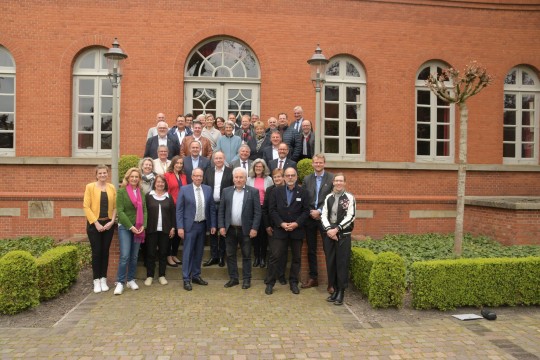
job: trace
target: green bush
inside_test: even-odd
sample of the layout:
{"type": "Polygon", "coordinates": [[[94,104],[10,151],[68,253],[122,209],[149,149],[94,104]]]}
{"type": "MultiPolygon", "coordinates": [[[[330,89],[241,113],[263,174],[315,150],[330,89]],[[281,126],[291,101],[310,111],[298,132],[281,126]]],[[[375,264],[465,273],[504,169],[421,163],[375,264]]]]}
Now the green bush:
{"type": "Polygon", "coordinates": [[[40,295],[40,300],[47,300],[55,297],[61,292],[65,290],[76,280],[79,270],[79,259],[77,247],[73,246],[59,246],[48,251],[39,258],[37,260],[38,275],[39,277],[38,287],[40,295]]]}
{"type": "Polygon", "coordinates": [[[367,297],[369,293],[369,278],[372,266],[376,259],[376,255],[372,251],[368,249],[353,247],[351,255],[351,273],[352,281],[355,286],[361,293],[367,297]]]}
{"type": "Polygon", "coordinates": [[[6,254],[11,251],[16,250],[29,251],[34,257],[38,257],[45,252],[54,246],[55,240],[51,237],[33,237],[29,236],[16,239],[0,239],[0,258],[6,254]]]}
{"type": "Polygon", "coordinates": [[[70,242],[62,243],[57,245],[58,247],[69,246],[74,246],[77,248],[79,267],[82,268],[86,268],[91,266],[91,255],[92,257],[91,248],[89,242],[86,241],[82,242],[70,242]]]}
{"type": "Polygon", "coordinates": [[[140,159],[138,156],[134,155],[122,155],[119,160],[118,169],[119,183],[121,183],[127,171],[128,170],[133,167],[138,167],[138,162],[139,164],[140,159]]]}
{"type": "Polygon", "coordinates": [[[37,288],[37,267],[35,258],[28,251],[13,251],[0,258],[0,313],[7,314],[14,314],[29,308],[36,307],[39,303],[39,292],[37,288]]]}
{"type": "Polygon", "coordinates": [[[413,284],[412,288],[413,302],[413,307],[420,309],[436,308],[442,310],[453,309],[460,306],[478,306],[525,305],[540,304],[540,257],[535,257],[522,258],[465,259],[449,260],[440,260],[417,262],[412,265],[412,274],[413,284]]]}
{"type": "Polygon", "coordinates": [[[312,164],[312,159],[307,158],[301,160],[297,163],[298,179],[298,183],[303,183],[303,179],[307,176],[315,172],[314,171],[312,164]]]}
{"type": "Polygon", "coordinates": [[[377,255],[376,259],[372,266],[369,278],[369,294],[368,299],[372,307],[377,308],[397,307],[400,308],[403,306],[403,301],[405,293],[405,261],[397,254],[389,252],[385,252],[377,255]]]}

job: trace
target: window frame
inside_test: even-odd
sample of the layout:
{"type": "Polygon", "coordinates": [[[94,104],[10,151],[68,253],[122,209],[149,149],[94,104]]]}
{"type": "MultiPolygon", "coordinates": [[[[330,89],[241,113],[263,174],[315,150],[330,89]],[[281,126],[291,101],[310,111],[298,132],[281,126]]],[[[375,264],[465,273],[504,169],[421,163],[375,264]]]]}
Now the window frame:
{"type": "Polygon", "coordinates": [[[4,129],[0,129],[0,134],[13,134],[13,144],[11,148],[0,148],[0,156],[12,157],[16,155],[16,110],[17,102],[16,95],[17,91],[16,72],[16,64],[14,59],[11,53],[8,49],[1,45],[0,44],[0,49],[9,59],[11,63],[11,66],[0,66],[0,77],[7,78],[13,78],[13,93],[2,93],[1,97],[2,96],[13,96],[13,112],[1,112],[4,114],[13,115],[13,130],[4,129]]]}

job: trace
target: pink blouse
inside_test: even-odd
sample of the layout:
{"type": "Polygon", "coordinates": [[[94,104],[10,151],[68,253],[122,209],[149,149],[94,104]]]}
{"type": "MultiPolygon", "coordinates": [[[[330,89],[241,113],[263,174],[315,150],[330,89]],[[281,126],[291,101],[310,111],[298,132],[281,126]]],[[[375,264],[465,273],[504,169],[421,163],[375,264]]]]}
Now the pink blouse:
{"type": "Polygon", "coordinates": [[[264,185],[265,179],[260,177],[256,177],[254,183],[254,187],[259,190],[260,199],[261,205],[263,204],[265,196],[265,189],[264,185]]]}

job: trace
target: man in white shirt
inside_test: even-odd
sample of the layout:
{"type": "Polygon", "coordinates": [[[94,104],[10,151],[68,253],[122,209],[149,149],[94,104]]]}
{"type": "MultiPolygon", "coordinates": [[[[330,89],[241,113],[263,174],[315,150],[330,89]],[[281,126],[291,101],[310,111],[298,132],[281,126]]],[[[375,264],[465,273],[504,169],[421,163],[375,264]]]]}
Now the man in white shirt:
{"type": "Polygon", "coordinates": [[[183,115],[178,115],[176,121],[176,125],[171,128],[168,133],[169,135],[177,138],[179,142],[180,146],[182,146],[183,141],[186,136],[188,136],[192,135],[192,133],[191,129],[186,127],[186,123],[185,118],[183,115]]]}
{"type": "Polygon", "coordinates": [[[295,106],[293,110],[295,120],[291,125],[298,133],[302,132],[302,123],[304,119],[303,118],[303,110],[301,106],[295,106]]]}

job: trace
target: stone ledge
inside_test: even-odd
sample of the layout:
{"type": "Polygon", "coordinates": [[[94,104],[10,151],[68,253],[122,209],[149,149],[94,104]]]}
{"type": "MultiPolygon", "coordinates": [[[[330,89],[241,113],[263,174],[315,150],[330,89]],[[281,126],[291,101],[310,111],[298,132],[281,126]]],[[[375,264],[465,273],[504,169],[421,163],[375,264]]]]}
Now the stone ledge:
{"type": "Polygon", "coordinates": [[[450,210],[413,210],[409,211],[409,217],[412,218],[455,218],[456,216],[456,211],[450,210]]]}
{"type": "Polygon", "coordinates": [[[373,218],[374,216],[374,211],[372,210],[356,210],[356,215],[355,213],[357,219],[360,218],[373,218]]]}
{"type": "Polygon", "coordinates": [[[507,209],[514,210],[540,210],[540,196],[500,196],[496,197],[472,196],[467,196],[465,200],[466,205],[487,207],[507,209]]]}
{"type": "Polygon", "coordinates": [[[0,216],[3,217],[19,217],[21,212],[20,208],[0,208],[0,216]]]}
{"type": "Polygon", "coordinates": [[[61,216],[64,217],[85,217],[84,209],[80,208],[61,208],[61,216]]]}
{"type": "Polygon", "coordinates": [[[99,164],[111,165],[111,158],[109,157],[100,158],[94,157],[87,158],[67,157],[2,157],[0,160],[0,165],[74,165],[95,166],[99,164]]]}

